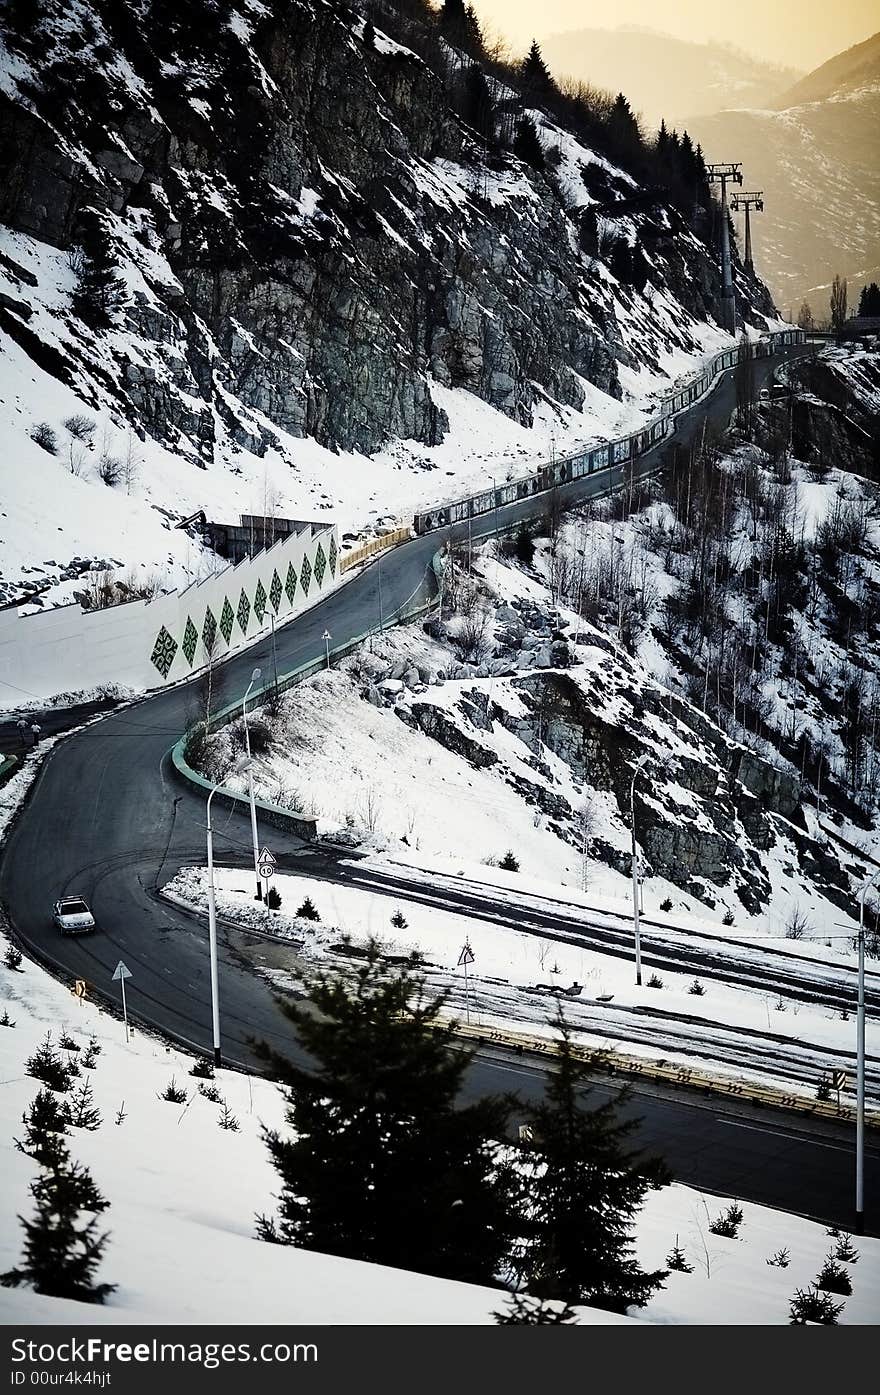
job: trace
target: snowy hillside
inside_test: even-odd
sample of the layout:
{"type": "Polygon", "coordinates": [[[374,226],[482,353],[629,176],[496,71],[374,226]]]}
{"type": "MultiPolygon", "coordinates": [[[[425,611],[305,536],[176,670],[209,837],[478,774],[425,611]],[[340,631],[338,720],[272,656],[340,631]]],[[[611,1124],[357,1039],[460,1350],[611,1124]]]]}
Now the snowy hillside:
{"type": "MultiPolygon", "coordinates": [[[[111,569],[133,589],[180,584],[212,567],[212,557],[172,525],[199,509],[223,522],[245,511],[311,518],[331,509],[345,530],[387,521],[503,470],[632,427],[655,396],[726,341],[716,323],[718,276],[712,239],[655,190],[645,199],[632,175],[543,108],[491,76],[492,127],[481,138],[460,114],[461,54],[433,48],[435,65],[378,30],[371,46],[347,6],[300,2],[278,9],[244,0],[226,16],[209,0],[199,0],[204,21],[165,13],[159,0],[48,0],[29,22],[8,10],[0,57],[0,117],[7,132],[7,174],[0,201],[0,396],[6,477],[0,513],[0,595],[40,591],[49,602],[71,599],[86,569],[111,569]],[[512,152],[510,130],[531,116],[544,154],[539,170],[512,152]],[[46,528],[43,511],[50,496],[59,519],[46,528]],[[592,208],[600,214],[587,235],[581,221],[592,208]]],[[[776,321],[767,293],[738,267],[738,304],[755,330],[776,321]]],[[[412,40],[435,43],[422,18],[412,40]]],[[[387,24],[405,24],[391,3],[387,24]]]]}
{"type": "MultiPolygon", "coordinates": [[[[266,714],[265,752],[258,757],[256,778],[264,798],[316,815],[324,829],[349,825],[400,850],[400,843],[456,866],[514,853],[525,871],[546,881],[626,898],[630,877],[629,784],[636,757],[646,755],[648,764],[636,794],[640,833],[654,909],[666,901],[713,919],[752,917],[782,934],[791,920],[806,920],[820,939],[854,910],[849,872],[818,823],[804,783],[820,778],[827,813],[838,803],[865,828],[870,819],[875,753],[859,746],[865,813],[854,804],[846,768],[852,723],[836,733],[828,709],[839,711],[847,677],[846,660],[815,610],[801,616],[799,673],[787,672],[782,636],[776,657],[762,635],[760,671],[740,669],[733,712],[728,665],[737,627],[727,632],[721,680],[710,657],[711,690],[705,695],[705,663],[694,672],[676,619],[672,644],[663,617],[674,613],[677,584],[664,568],[671,525],[658,504],[626,523],[598,513],[565,521],[551,556],[540,538],[533,568],[517,567],[489,544],[475,557],[473,578],[448,562],[447,621],[432,637],[411,629],[377,639],[354,659],[283,696],[280,715],[266,714]],[[626,592],[636,576],[648,616],[618,612],[617,586],[626,592]],[[593,623],[552,600],[552,588],[595,614],[593,623]],[[820,657],[804,667],[803,653],[812,647],[820,657]],[[612,615],[618,632],[602,631],[612,615]]],[[[838,505],[838,480],[800,486],[813,534],[838,505]]],[[[235,724],[213,737],[207,770],[232,783],[239,736],[235,724]]],[[[869,689],[858,732],[870,721],[869,689]]]]}
{"type": "MultiPolygon", "coordinates": [[[[126,1044],[121,1022],[76,999],[33,965],[17,973],[0,966],[2,1086],[0,1093],[4,1203],[0,1216],[0,1271],[13,1267],[21,1256],[21,1229],[15,1214],[29,1216],[34,1206],[27,1188],[39,1169],[12,1141],[25,1136],[22,1118],[40,1087],[25,1065],[49,1035],[57,1048],[63,1033],[76,1049],[62,1050],[63,1059],[81,1064],[67,1092],[70,1100],[87,1084],[101,1121],[95,1130],[71,1126],[66,1141],[73,1157],[87,1166],[110,1207],[97,1219],[110,1238],[98,1278],[117,1286],[101,1307],[37,1295],[27,1288],[0,1288],[0,1315],[7,1324],[207,1323],[212,1324],[489,1324],[508,1296],[501,1289],[482,1289],[261,1242],[254,1238],[254,1213],[272,1211],[278,1181],[260,1137],[260,1125],[282,1125],[284,1103],[278,1088],[257,1078],[221,1070],[215,1084],[237,1129],[220,1127],[224,1104],[212,1102],[196,1087],[210,1084],[189,1075],[194,1060],[139,1032],[126,1044]],[[179,1105],[161,1098],[172,1078],[187,1094],[179,1105]],[[100,1048],[92,1070],[82,1062],[91,1041],[100,1048]]],[[[578,1323],[787,1323],[794,1289],[808,1286],[837,1242],[818,1224],[746,1203],[739,1238],[710,1235],[709,1222],[724,1208],[725,1200],[676,1185],[650,1196],[638,1232],[638,1259],[647,1266],[662,1267],[677,1238],[694,1271],[671,1273],[664,1287],[635,1319],[579,1308],[578,1323]],[[779,1250],[788,1250],[787,1268],[767,1263],[779,1250]]],[[[872,1322],[880,1289],[880,1241],[858,1240],[858,1260],[849,1266],[853,1290],[839,1318],[841,1324],[872,1322]]]]}
{"type": "Polygon", "coordinates": [[[691,126],[706,150],[717,157],[730,150],[745,164],[747,188],[764,190],[766,213],[752,221],[756,264],[781,308],[795,316],[806,298],[817,322],[827,319],[830,287],[835,273],[847,277],[854,292],[880,275],[880,184],[876,154],[876,133],[880,111],[880,40],[877,36],[811,73],[776,103],[727,103],[732,109],[697,118],[691,126]],[[847,63],[850,53],[863,58],[850,72],[847,63]]]}

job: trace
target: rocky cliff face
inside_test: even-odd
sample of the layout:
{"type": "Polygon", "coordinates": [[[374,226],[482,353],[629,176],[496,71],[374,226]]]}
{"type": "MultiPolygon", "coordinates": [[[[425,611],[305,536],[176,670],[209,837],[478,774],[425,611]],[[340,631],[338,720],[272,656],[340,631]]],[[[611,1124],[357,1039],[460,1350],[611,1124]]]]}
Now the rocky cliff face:
{"type": "MultiPolygon", "coordinates": [[[[102,333],[77,332],[76,356],[130,417],[161,441],[209,462],[220,423],[239,444],[259,454],[272,440],[272,425],[334,447],[372,450],[393,436],[435,443],[447,422],[431,395],[431,382],[464,388],[524,424],[542,397],[578,409],[588,383],[619,397],[617,363],[654,364],[663,350],[696,351],[717,304],[718,278],[713,255],[686,227],[678,213],[648,198],[625,221],[624,234],[650,249],[650,281],[641,292],[619,285],[601,259],[582,252],[576,230],[581,207],[635,190],[634,182],[548,123],[541,138],[566,156],[540,173],[483,141],[452,112],[442,80],[420,58],[380,33],[364,42],[363,19],[349,5],[321,0],[168,3],[163,0],[44,0],[33,6],[9,5],[0,90],[0,220],[59,247],[77,247],[88,224],[123,270],[128,292],[113,318],[129,348],[102,353],[102,333]]],[[[755,323],[773,309],[763,288],[741,277],[740,304],[755,323]]],[[[22,342],[21,316],[12,312],[3,326],[22,342]]]]}

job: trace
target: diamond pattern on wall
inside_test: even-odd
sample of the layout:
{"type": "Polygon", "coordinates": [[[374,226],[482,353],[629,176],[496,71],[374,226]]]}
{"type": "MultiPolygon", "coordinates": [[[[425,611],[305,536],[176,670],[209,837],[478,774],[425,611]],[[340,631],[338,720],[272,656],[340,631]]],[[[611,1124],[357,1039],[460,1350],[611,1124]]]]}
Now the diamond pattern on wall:
{"type": "Polygon", "coordinates": [[[202,639],[206,653],[210,655],[213,650],[215,644],[217,632],[217,622],[209,606],[206,611],[202,632],[202,639]]]}
{"type": "Polygon", "coordinates": [[[250,615],[250,603],[243,589],[242,588],[237,610],[237,617],[242,633],[246,633],[250,615]]]}
{"type": "Polygon", "coordinates": [[[285,587],[285,591],[289,602],[292,606],[296,589],[297,579],[292,563],[289,563],[285,587]]]}
{"type": "Polygon", "coordinates": [[[175,657],[178,646],[176,642],[163,624],[158,634],[151,657],[152,662],[164,678],[167,677],[175,657]]]}
{"type": "Polygon", "coordinates": [[[195,654],[198,641],[198,633],[190,617],[188,615],[183,640],[182,649],[190,666],[192,665],[195,654]]]}
{"type": "Polygon", "coordinates": [[[331,534],[328,552],[328,557],[331,576],[335,576],[338,557],[338,551],[336,543],[335,536],[331,534]]]}
{"type": "Polygon", "coordinates": [[[322,547],[319,542],[315,552],[314,565],[314,574],[319,586],[322,584],[326,569],[326,558],[322,547]]]}
{"type": "Polygon", "coordinates": [[[220,626],[220,631],[227,644],[229,644],[232,632],[234,621],[234,613],[228,598],[224,597],[224,605],[221,613],[220,626]]]}
{"type": "Polygon", "coordinates": [[[274,612],[278,613],[281,598],[283,590],[280,578],[276,569],[273,573],[273,577],[270,587],[269,596],[274,612]]]}
{"type": "Polygon", "coordinates": [[[300,583],[304,594],[308,594],[311,579],[312,569],[308,558],[304,556],[300,576],[300,583]]]}
{"type": "Polygon", "coordinates": [[[253,608],[258,620],[262,623],[267,601],[267,594],[261,580],[259,580],[256,588],[253,608]]]}

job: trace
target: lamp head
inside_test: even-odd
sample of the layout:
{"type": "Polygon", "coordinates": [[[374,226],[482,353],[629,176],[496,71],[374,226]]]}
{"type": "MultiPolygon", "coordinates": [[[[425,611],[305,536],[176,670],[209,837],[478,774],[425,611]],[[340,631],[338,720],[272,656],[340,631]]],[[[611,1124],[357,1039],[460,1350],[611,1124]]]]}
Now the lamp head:
{"type": "Polygon", "coordinates": [[[258,680],[261,676],[261,669],[258,667],[253,669],[251,682],[258,680]]]}

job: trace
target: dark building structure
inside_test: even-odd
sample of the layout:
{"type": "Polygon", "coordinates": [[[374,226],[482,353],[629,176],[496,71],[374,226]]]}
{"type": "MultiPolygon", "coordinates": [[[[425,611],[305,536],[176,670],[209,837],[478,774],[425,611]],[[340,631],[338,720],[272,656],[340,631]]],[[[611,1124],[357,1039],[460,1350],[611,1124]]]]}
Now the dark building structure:
{"type": "Polygon", "coordinates": [[[313,527],[319,526],[306,521],[294,520],[277,516],[241,515],[239,525],[208,521],[203,510],[187,518],[181,520],[178,527],[198,534],[210,548],[222,557],[236,563],[271,547],[278,541],[313,527]]]}

